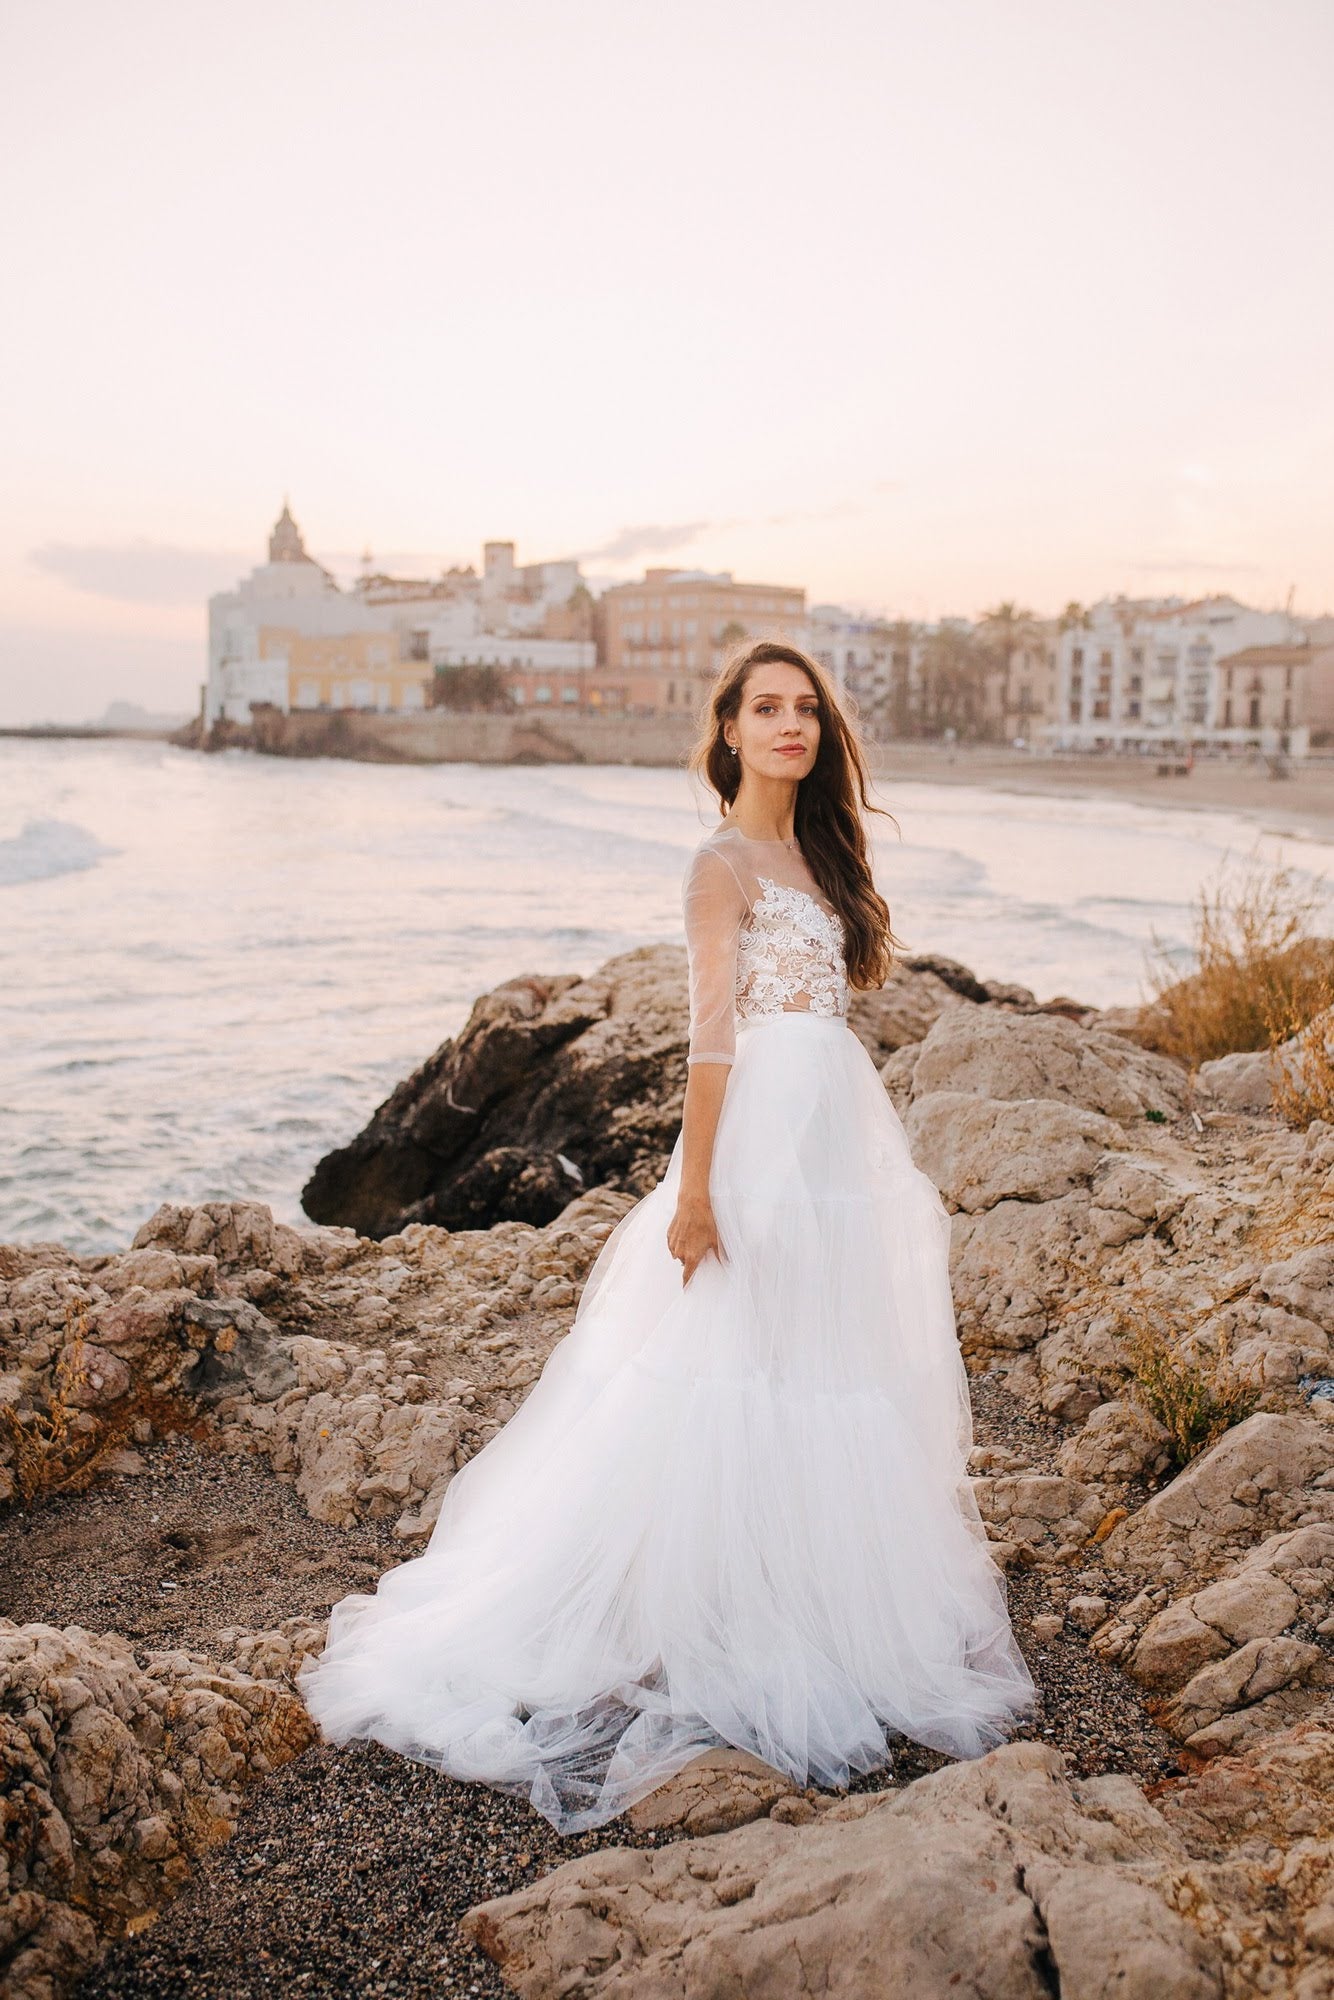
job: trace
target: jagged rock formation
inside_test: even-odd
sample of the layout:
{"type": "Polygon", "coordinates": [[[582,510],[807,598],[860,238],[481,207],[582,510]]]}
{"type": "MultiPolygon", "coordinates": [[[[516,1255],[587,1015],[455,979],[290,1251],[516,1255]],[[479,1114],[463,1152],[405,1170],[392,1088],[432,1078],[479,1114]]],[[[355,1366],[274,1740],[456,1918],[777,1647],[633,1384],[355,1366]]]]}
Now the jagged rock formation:
{"type": "Polygon", "coordinates": [[[234,1831],[244,1791],[306,1747],[316,1733],[301,1701],[284,1685],[185,1651],[150,1652],[141,1664],[130,1644],[118,1635],[0,1620],[0,1963],[6,1995],[39,1996],[61,1994],[99,1954],[102,1938],[141,1925],[188,1878],[194,1859],[234,1831]]]}
{"type": "Polygon", "coordinates": [[[854,1797],[794,1826],[775,1811],[737,1830],[678,1842],[659,1852],[612,1850],[569,1861],[526,1890],[477,1906],[464,1925],[524,2000],[686,2000],[686,1996],[899,1992],[919,2000],[952,2000],[960,1991],[1005,2000],[1114,1993],[1135,2000],[1222,2000],[1282,1991],[1313,2000],[1329,1992],[1328,1951],[1334,1932],[1328,1833],[1334,1825],[1334,1733],[1309,1726],[1286,1733],[1259,1752],[1163,1788],[1154,1802],[1124,1776],[1069,1780],[1058,1752],[1034,1743],[1011,1744],[889,1792],[854,1797]],[[1239,1867],[1231,1849],[1239,1823],[1248,1827],[1250,1868],[1239,1867]]]}
{"type": "MultiPolygon", "coordinates": [[[[975,1452],[970,1472],[1000,1562],[1052,1578],[1058,1607],[1032,1630],[1085,1644],[1178,1743],[1183,1774],[1148,1797],[1128,1777],[1072,1778],[1055,1749],[1021,1742],[890,1791],[832,1801],[725,1753],[683,1772],[630,1818],[664,1850],[589,1854],[469,1920],[519,1992],[713,1994],[857,1989],[892,1951],[913,1994],[1083,1992],[1332,1995],[1324,1957],[1334,1946],[1334,1127],[1296,1132],[1246,1110],[1083,1009],[984,984],[947,960],[905,967],[882,995],[862,996],[853,1020],[953,1216],[953,1281],[966,1360],[1012,1398],[1014,1434],[975,1452]],[[1254,1382],[1256,1410],[1181,1468],[1178,1441],[1152,1411],[1124,1335],[1127,1316],[1153,1324],[1183,1358],[1223,1340],[1254,1382]]],[[[615,960],[588,980],[508,982],[321,1173],[329,1201],[365,1202],[363,1227],[286,1228],[252,1203],[163,1206],[122,1255],[80,1259],[51,1244],[0,1253],[0,1503],[24,1491],[47,1413],[60,1406],[70,1465],[85,1447],[132,1472],[139,1447],[178,1424],[259,1458],[331,1527],[390,1521],[409,1551],[431,1530],[450,1477],[511,1415],[569,1324],[592,1258],[664,1163],[679,1120],[685,1029],[683,954],[663,946],[615,960]]],[[[320,1620],[295,1616],[273,1631],[226,1624],[203,1655],[136,1651],[114,1634],[0,1625],[8,1788],[0,1968],[21,2000],[55,2000],[107,1935],[169,1897],[203,1840],[227,1835],[241,1790],[305,1742],[289,1676],[324,1639],[320,1620]]]]}

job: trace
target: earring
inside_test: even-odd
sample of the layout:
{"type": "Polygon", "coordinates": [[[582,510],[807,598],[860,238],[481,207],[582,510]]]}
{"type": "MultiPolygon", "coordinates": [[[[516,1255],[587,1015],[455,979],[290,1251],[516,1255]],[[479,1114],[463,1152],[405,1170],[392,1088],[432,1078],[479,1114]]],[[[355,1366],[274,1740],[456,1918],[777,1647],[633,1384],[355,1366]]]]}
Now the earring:
{"type": "Polygon", "coordinates": [[[739,746],[735,744],[731,744],[728,746],[733,755],[739,755],[739,746]]]}

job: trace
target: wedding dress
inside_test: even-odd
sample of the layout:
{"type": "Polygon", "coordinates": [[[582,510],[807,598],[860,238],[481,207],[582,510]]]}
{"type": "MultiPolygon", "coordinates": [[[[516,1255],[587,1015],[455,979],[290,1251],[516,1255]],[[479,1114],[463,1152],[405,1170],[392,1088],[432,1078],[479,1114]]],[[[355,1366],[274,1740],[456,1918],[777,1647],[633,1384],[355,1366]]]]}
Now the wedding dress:
{"type": "Polygon", "coordinates": [[[565,1834],[606,1822],[706,1748],[737,1745],[802,1784],[842,1787],[852,1774],[892,1769],[893,1732],[964,1759],[1000,1743],[1035,1695],[965,1467],[973,1428],[948,1279],[949,1220],[936,1188],[918,1169],[871,1057],[850,1028],[842,927],[795,843],[752,840],[724,822],[695,848],[683,886],[690,1001],[689,1061],[730,1064],[712,1159],[710,1197],[725,1257],[705,1256],[687,1286],[666,1245],[683,1166],[679,1135],[663,1179],[618,1221],[592,1265],[573,1324],[514,1416],[453,1479],[425,1550],[332,1607],[324,1653],[303,1663],[297,1685],[328,1741],[368,1738],[455,1776],[521,1795],[565,1834]]]}

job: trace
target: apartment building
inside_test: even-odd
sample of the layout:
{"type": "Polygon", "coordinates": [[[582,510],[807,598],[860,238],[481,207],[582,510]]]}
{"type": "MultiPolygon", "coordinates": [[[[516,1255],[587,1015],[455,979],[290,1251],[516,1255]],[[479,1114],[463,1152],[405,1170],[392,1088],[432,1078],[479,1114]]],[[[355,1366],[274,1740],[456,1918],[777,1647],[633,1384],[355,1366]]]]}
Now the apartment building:
{"type": "Polygon", "coordinates": [[[736,582],[732,573],[653,568],[638,582],[609,587],[599,601],[602,660],[597,679],[599,701],[630,713],[697,712],[712,678],[732,646],[748,638],[770,637],[801,646],[805,612],[805,589],[786,586],[736,582]]]}
{"type": "Polygon", "coordinates": [[[1158,745],[1279,748],[1301,755],[1308,739],[1301,703],[1305,682],[1287,651],[1305,641],[1299,625],[1287,612],[1259,611],[1225,595],[1184,603],[1180,600],[1103,600],[1062,630],[1056,645],[1057,711],[1048,733],[1055,746],[1068,749],[1148,749],[1158,745]],[[1251,675],[1260,685],[1242,687],[1237,662],[1244,654],[1251,659],[1251,675]]]}

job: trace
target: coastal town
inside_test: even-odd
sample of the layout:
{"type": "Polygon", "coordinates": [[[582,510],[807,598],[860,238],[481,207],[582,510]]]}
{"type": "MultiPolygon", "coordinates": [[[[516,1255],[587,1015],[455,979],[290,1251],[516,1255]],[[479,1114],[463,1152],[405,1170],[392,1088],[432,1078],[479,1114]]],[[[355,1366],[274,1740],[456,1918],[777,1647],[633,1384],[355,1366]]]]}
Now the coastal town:
{"type": "Polygon", "coordinates": [[[268,560],[209,603],[208,669],[192,740],[214,746],[267,718],[338,714],[468,721],[487,714],[549,722],[599,718],[601,741],[617,726],[692,723],[710,681],[731,646],[766,636],[797,645],[821,662],[876,742],[945,740],[1071,754],[1178,753],[1302,760],[1334,743],[1334,618],[1252,607],[1226,594],[1195,599],[1110,597],[1045,617],[1007,600],[972,619],[909,620],[811,602],[804,587],[739,580],[729,571],[659,567],[595,593],[575,559],[518,564],[513,541],[485,542],[481,569],[458,564],[428,578],[386,575],[368,555],[349,587],[312,556],[286,502],[268,540],[268,560]]]}

